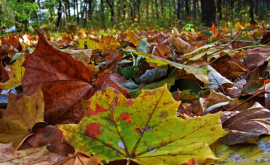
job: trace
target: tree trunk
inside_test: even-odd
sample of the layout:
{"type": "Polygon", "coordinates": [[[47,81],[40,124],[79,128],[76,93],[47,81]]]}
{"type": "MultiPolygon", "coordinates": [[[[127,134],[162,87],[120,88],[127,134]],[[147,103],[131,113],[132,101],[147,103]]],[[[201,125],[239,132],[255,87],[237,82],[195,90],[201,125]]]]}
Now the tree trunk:
{"type": "Polygon", "coordinates": [[[146,3],[146,21],[149,22],[149,3],[146,3]]]}
{"type": "Polygon", "coordinates": [[[157,0],[155,0],[156,12],[156,19],[159,20],[158,5],[158,4],[157,0]]]}
{"type": "Polygon", "coordinates": [[[201,0],[201,4],[202,16],[202,23],[204,23],[207,27],[211,27],[213,22],[214,23],[216,24],[215,19],[216,21],[216,11],[215,0],[201,0]]]}
{"type": "Polygon", "coordinates": [[[197,12],[196,14],[197,6],[196,8],[197,4],[197,0],[193,0],[193,14],[194,20],[197,20],[197,12]]]}
{"type": "MultiPolygon", "coordinates": [[[[219,18],[219,20],[222,20],[222,16],[221,5],[221,0],[217,0],[217,10],[219,18]]],[[[240,3],[241,3],[241,2],[240,1],[240,3]]]]}
{"type": "MultiPolygon", "coordinates": [[[[78,0],[76,0],[77,8],[77,20],[78,26],[80,24],[79,15],[79,7],[78,0]]],[[[74,10],[74,12],[75,12],[75,11],[74,10]]]]}
{"type": "Polygon", "coordinates": [[[63,10],[64,16],[63,15],[64,21],[64,25],[66,30],[67,28],[67,23],[66,25],[67,20],[66,22],[66,15],[67,17],[65,6],[63,2],[61,2],[62,8],[63,6],[63,10]]]}
{"type": "Polygon", "coordinates": [[[114,6],[112,1],[110,0],[106,0],[110,7],[111,11],[111,22],[113,22],[114,18],[114,10],[113,6],[114,6]]]}
{"type": "Polygon", "coordinates": [[[189,0],[185,0],[185,8],[187,16],[188,18],[190,16],[189,5],[189,0]]]}
{"type": "Polygon", "coordinates": [[[181,6],[181,2],[180,1],[182,0],[177,0],[177,19],[180,20],[180,12],[181,6]]]}
{"type": "Polygon", "coordinates": [[[93,9],[92,8],[92,0],[88,0],[88,4],[89,8],[88,13],[88,17],[89,21],[91,21],[93,9]]]}
{"type": "Polygon", "coordinates": [[[76,0],[74,0],[74,15],[73,15],[76,19],[76,0]]]}
{"type": "Polygon", "coordinates": [[[101,7],[100,5],[101,11],[101,21],[102,19],[101,23],[102,21],[102,27],[105,27],[105,22],[104,9],[104,2],[105,1],[101,0],[100,1],[101,7]]]}
{"type": "Polygon", "coordinates": [[[131,20],[133,21],[134,20],[134,16],[132,3],[131,0],[129,4],[130,8],[130,12],[131,20]]]}
{"type": "Polygon", "coordinates": [[[124,1],[123,4],[123,16],[122,21],[125,22],[126,12],[126,5],[127,7],[126,3],[128,2],[124,1]]]}
{"type": "Polygon", "coordinates": [[[256,2],[255,7],[255,13],[257,17],[258,15],[258,7],[259,3],[258,0],[255,0],[255,4],[256,2]]]}
{"type": "Polygon", "coordinates": [[[140,14],[140,8],[141,2],[142,1],[138,0],[137,8],[138,12],[138,21],[140,24],[140,17],[141,19],[140,14]]]}
{"type": "Polygon", "coordinates": [[[58,16],[56,24],[56,30],[58,33],[58,27],[59,29],[60,22],[62,15],[62,1],[60,0],[59,3],[58,12],[58,16]]]}
{"type": "Polygon", "coordinates": [[[249,0],[250,10],[250,17],[251,19],[250,24],[256,24],[256,23],[254,19],[254,14],[253,10],[254,8],[253,7],[254,3],[253,5],[253,0],[249,0]]]}

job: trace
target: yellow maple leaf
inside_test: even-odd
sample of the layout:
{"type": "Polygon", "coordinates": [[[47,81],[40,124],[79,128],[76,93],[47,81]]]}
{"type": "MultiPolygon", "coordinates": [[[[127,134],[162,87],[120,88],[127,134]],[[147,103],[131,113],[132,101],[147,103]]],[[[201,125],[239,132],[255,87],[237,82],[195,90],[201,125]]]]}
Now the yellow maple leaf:
{"type": "Polygon", "coordinates": [[[22,84],[22,80],[25,70],[25,69],[22,65],[24,61],[25,60],[23,56],[22,55],[16,60],[17,61],[8,67],[11,69],[11,73],[10,78],[7,82],[3,83],[0,83],[0,87],[1,89],[5,89],[7,90],[11,88],[12,87],[16,88],[17,87],[21,85],[22,84]]]}
{"type": "Polygon", "coordinates": [[[235,29],[237,32],[241,32],[243,28],[243,26],[239,23],[241,22],[237,22],[235,25],[235,29]]]}
{"type": "Polygon", "coordinates": [[[45,105],[41,88],[39,88],[39,90],[34,94],[30,96],[28,96],[25,94],[18,94],[18,95],[10,93],[9,96],[9,102],[7,108],[3,114],[3,116],[0,120],[0,143],[8,143],[13,142],[12,146],[15,150],[19,148],[22,143],[28,136],[32,134],[31,132],[32,128],[35,124],[39,122],[43,122],[44,114],[44,107],[45,105]]]}
{"type": "Polygon", "coordinates": [[[114,37],[107,35],[104,36],[103,35],[99,43],[99,44],[101,48],[104,53],[108,50],[114,50],[120,46],[120,43],[117,41],[116,40],[114,37]]]}
{"type": "Polygon", "coordinates": [[[126,32],[127,34],[126,40],[129,41],[131,41],[135,46],[139,46],[140,41],[140,37],[139,36],[135,34],[134,30],[126,30],[125,34],[126,32]]]}

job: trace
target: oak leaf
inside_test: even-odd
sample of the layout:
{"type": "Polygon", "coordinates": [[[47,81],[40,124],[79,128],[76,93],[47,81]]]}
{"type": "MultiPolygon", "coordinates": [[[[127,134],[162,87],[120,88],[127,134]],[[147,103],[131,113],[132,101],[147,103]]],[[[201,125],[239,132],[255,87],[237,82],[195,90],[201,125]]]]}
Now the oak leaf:
{"type": "Polygon", "coordinates": [[[3,116],[0,120],[0,143],[8,143],[13,142],[13,147],[14,149],[18,149],[18,148],[24,140],[27,137],[32,134],[32,128],[35,124],[39,122],[43,122],[44,110],[44,104],[43,95],[41,89],[39,88],[36,93],[30,96],[28,96],[24,94],[18,94],[18,95],[10,93],[9,96],[9,102],[6,110],[4,111],[3,116]]]}
{"type": "Polygon", "coordinates": [[[123,159],[132,160],[140,164],[179,164],[187,162],[190,158],[196,158],[199,163],[203,163],[207,158],[216,159],[208,145],[211,144],[221,137],[227,134],[221,127],[220,118],[220,113],[213,115],[208,115],[200,118],[196,118],[189,120],[184,120],[176,117],[176,110],[180,102],[173,99],[172,95],[168,90],[166,85],[154,90],[143,90],[141,95],[134,99],[127,99],[119,92],[111,88],[104,88],[96,93],[91,99],[84,101],[86,115],[79,124],[64,124],[59,126],[68,142],[74,147],[76,151],[82,151],[88,154],[92,154],[108,161],[123,159]]]}

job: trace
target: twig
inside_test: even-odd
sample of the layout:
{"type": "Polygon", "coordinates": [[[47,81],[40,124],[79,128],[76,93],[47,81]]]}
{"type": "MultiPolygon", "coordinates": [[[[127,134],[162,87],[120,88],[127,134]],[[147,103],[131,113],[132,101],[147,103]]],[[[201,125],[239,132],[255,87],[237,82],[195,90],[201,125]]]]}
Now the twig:
{"type": "Polygon", "coordinates": [[[270,93],[265,91],[261,91],[259,92],[247,99],[241,103],[237,105],[236,106],[229,109],[227,109],[227,111],[231,111],[237,108],[245,103],[255,97],[259,95],[259,94],[266,93],[270,93]]]}

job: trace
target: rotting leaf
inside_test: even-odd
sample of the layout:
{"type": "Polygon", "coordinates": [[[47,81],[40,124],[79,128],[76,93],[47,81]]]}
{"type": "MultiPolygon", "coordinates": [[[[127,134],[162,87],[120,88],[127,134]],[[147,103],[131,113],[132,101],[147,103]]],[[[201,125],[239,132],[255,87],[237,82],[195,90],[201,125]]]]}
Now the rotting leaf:
{"type": "Polygon", "coordinates": [[[30,96],[28,96],[24,94],[18,94],[18,95],[10,93],[9,96],[9,101],[8,106],[6,111],[5,109],[3,116],[0,120],[0,143],[8,143],[13,142],[13,147],[14,149],[18,149],[18,148],[24,140],[27,137],[32,134],[31,132],[34,125],[39,122],[43,122],[44,112],[44,104],[43,95],[41,89],[39,88],[37,92],[34,94],[30,96]]]}
{"type": "Polygon", "coordinates": [[[257,144],[241,144],[232,146],[228,146],[222,143],[220,140],[211,145],[210,146],[213,151],[218,158],[220,158],[221,164],[239,165],[256,164],[261,164],[268,165],[270,161],[270,136],[266,136],[266,137],[261,138],[257,144]]]}
{"type": "Polygon", "coordinates": [[[215,161],[215,158],[208,146],[221,137],[227,134],[221,127],[220,118],[220,113],[213,115],[207,115],[203,117],[186,120],[176,117],[176,110],[180,103],[174,100],[166,85],[154,90],[143,90],[141,95],[134,99],[127,99],[120,93],[111,88],[104,88],[96,93],[92,98],[84,102],[86,115],[79,124],[64,124],[59,126],[63,133],[68,143],[75,147],[75,151],[80,151],[100,157],[106,161],[110,161],[122,159],[131,159],[140,164],[179,164],[187,162],[190,158],[196,158],[198,163],[202,163],[208,158],[215,161]]]}
{"type": "Polygon", "coordinates": [[[0,155],[1,159],[0,160],[0,164],[45,164],[52,164],[64,159],[64,156],[57,154],[49,152],[46,148],[46,146],[35,148],[28,149],[19,151],[13,152],[12,151],[10,148],[12,144],[10,143],[8,144],[0,144],[0,155]]]}
{"type": "Polygon", "coordinates": [[[70,155],[66,158],[54,164],[55,165],[104,165],[100,162],[98,162],[102,159],[98,157],[93,157],[84,153],[80,152],[77,153],[73,155],[70,155]]]}
{"type": "Polygon", "coordinates": [[[224,112],[221,116],[222,124],[224,129],[226,130],[230,130],[231,132],[229,134],[222,138],[222,140],[226,145],[230,145],[242,143],[255,143],[259,140],[259,136],[265,134],[270,135],[270,111],[261,106],[260,104],[256,102],[252,107],[246,110],[240,112],[238,111],[230,111],[224,112]]]}

